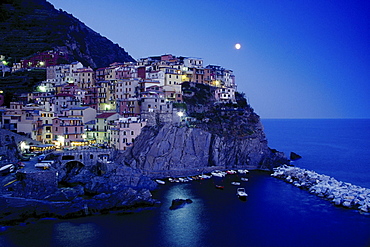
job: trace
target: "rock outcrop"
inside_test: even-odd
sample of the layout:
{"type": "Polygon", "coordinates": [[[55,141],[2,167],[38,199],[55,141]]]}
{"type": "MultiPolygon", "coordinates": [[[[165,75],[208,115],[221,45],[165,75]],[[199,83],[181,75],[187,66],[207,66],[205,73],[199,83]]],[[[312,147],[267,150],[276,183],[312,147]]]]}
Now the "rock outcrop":
{"type": "Polygon", "coordinates": [[[150,191],[156,187],[156,183],[142,174],[140,170],[112,163],[107,164],[104,174],[96,174],[96,168],[99,164],[92,166],[81,167],[81,169],[69,169],[65,166],[56,163],[53,167],[48,170],[36,170],[32,171],[21,169],[17,173],[2,177],[0,203],[2,206],[0,216],[0,221],[9,224],[32,217],[38,218],[43,217],[76,217],[105,212],[111,210],[123,210],[134,206],[153,205],[157,202],[152,197],[150,191]]]}
{"type": "Polygon", "coordinates": [[[192,92],[189,96],[184,96],[188,116],[179,124],[161,123],[150,126],[149,124],[142,130],[141,134],[135,141],[134,146],[125,153],[121,158],[120,162],[143,171],[148,177],[159,178],[169,176],[182,176],[199,174],[203,172],[209,172],[216,169],[253,169],[272,170],[273,167],[290,163],[284,154],[269,148],[259,117],[247,103],[242,95],[238,95],[236,103],[214,104],[214,88],[206,85],[183,83],[183,91],[192,92]]]}
{"type": "Polygon", "coordinates": [[[284,155],[268,148],[266,139],[262,136],[257,135],[245,138],[235,138],[231,136],[220,136],[198,128],[183,127],[167,124],[160,127],[145,127],[136,141],[134,146],[125,156],[124,162],[134,168],[143,170],[146,175],[155,178],[170,176],[182,176],[198,174],[205,172],[209,172],[216,169],[260,169],[269,170],[274,167],[288,162],[284,155]]]}

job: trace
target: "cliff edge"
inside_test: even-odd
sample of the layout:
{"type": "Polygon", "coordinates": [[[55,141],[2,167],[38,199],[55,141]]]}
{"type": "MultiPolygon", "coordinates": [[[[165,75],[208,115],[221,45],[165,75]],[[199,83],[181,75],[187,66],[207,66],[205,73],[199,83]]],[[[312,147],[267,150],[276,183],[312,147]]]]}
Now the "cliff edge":
{"type": "Polygon", "coordinates": [[[142,170],[147,176],[155,178],[170,176],[182,176],[198,174],[218,169],[254,169],[269,170],[282,164],[290,164],[288,160],[283,153],[269,148],[267,140],[263,131],[263,127],[259,117],[247,103],[243,95],[237,93],[236,102],[218,103],[214,101],[213,96],[214,88],[204,85],[187,83],[182,86],[192,93],[184,97],[185,105],[178,106],[186,110],[188,117],[183,118],[179,124],[163,123],[144,127],[141,134],[135,141],[134,146],[125,153],[121,161],[128,166],[142,170]]]}

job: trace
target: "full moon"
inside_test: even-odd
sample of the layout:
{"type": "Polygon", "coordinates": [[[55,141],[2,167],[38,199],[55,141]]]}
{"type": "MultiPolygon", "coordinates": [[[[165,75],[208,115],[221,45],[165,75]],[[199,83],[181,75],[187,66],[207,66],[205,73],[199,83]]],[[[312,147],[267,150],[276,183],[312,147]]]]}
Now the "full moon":
{"type": "Polygon", "coordinates": [[[241,44],[237,43],[236,45],[235,43],[235,47],[238,51],[241,47],[241,44]]]}

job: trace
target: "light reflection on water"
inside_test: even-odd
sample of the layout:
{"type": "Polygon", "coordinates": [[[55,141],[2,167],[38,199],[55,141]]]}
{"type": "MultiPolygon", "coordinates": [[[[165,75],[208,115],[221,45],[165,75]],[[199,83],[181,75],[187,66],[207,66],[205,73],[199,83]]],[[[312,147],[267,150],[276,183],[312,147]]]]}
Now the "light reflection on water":
{"type": "Polygon", "coordinates": [[[59,246],[92,246],[94,242],[98,241],[99,231],[97,225],[92,223],[86,223],[76,224],[68,222],[62,222],[54,225],[53,234],[55,243],[59,246]]]}
{"type": "Polygon", "coordinates": [[[171,186],[165,195],[166,200],[163,206],[169,208],[172,202],[172,199],[191,199],[193,203],[184,205],[184,207],[173,210],[164,210],[160,216],[160,225],[162,236],[162,244],[165,246],[200,246],[202,242],[202,233],[205,229],[204,221],[201,217],[203,213],[202,201],[196,198],[191,189],[191,184],[180,184],[177,186],[171,186]]]}

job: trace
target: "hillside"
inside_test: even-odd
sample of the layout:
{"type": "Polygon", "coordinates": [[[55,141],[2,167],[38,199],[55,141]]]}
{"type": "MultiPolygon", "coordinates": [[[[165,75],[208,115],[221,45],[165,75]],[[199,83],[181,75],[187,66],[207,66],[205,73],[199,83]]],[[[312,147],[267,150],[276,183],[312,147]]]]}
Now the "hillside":
{"type": "Polygon", "coordinates": [[[76,18],[64,11],[55,9],[54,6],[45,0],[2,0],[0,7],[0,55],[4,55],[12,58],[11,62],[17,62],[21,59],[31,55],[37,52],[45,51],[53,49],[56,50],[66,51],[71,61],[80,61],[86,66],[94,68],[106,66],[114,62],[119,62],[134,61],[134,59],[122,48],[108,39],[102,36],[88,27],[76,18]]]}

